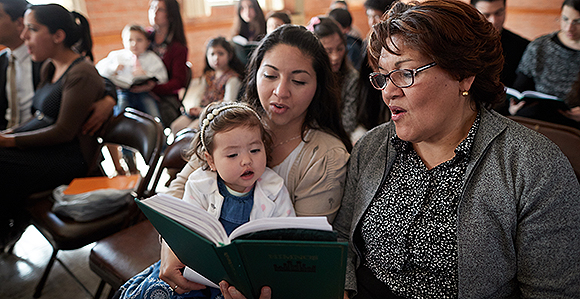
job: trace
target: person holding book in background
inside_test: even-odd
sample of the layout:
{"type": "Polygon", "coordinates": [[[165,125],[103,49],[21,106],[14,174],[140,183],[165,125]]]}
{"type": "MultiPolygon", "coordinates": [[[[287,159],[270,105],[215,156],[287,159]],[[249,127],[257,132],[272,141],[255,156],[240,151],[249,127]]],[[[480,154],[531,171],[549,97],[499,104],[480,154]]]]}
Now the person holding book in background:
{"type": "Polygon", "coordinates": [[[152,91],[156,98],[163,125],[167,127],[181,114],[181,99],[178,94],[180,90],[186,86],[188,74],[188,70],[186,65],[188,54],[187,43],[179,3],[175,0],[150,0],[148,13],[149,17],[149,22],[152,27],[147,29],[150,33],[151,45],[151,49],[162,59],[168,74],[168,81],[163,84],[148,80],[146,84],[134,87],[132,92],[139,92],[152,91]]]}
{"type": "Polygon", "coordinates": [[[252,52],[256,48],[257,43],[266,33],[266,22],[264,14],[257,0],[241,0],[236,7],[236,16],[235,16],[230,35],[235,47],[238,58],[246,65],[252,52]]]}
{"type": "Polygon", "coordinates": [[[273,31],[280,26],[284,25],[285,24],[292,24],[291,20],[290,15],[288,12],[284,11],[272,11],[267,15],[266,20],[266,33],[268,34],[273,31]]]}
{"type": "Polygon", "coordinates": [[[354,131],[357,125],[356,118],[357,110],[358,80],[359,73],[352,65],[347,55],[347,40],[338,22],[331,18],[322,17],[313,17],[308,24],[307,29],[315,33],[318,38],[327,52],[331,65],[332,70],[338,80],[338,84],[341,88],[341,104],[342,110],[341,114],[343,127],[349,136],[354,131]]]}
{"type": "MultiPolygon", "coordinates": [[[[326,216],[332,222],[340,206],[351,144],[340,120],[340,96],[326,51],[314,34],[301,26],[287,24],[278,28],[264,38],[259,44],[252,57],[245,80],[247,84],[244,101],[252,105],[264,118],[272,133],[273,143],[271,155],[268,166],[282,177],[288,190],[297,216],[326,216]]],[[[184,266],[164,241],[161,250],[160,278],[174,288],[180,294],[205,287],[185,279],[181,271],[184,266]]],[[[199,167],[197,160],[192,158],[171,184],[167,193],[175,197],[183,197],[186,181],[190,174],[199,167]]],[[[234,290],[222,283],[222,291],[234,290]]]]}
{"type": "Polygon", "coordinates": [[[408,3],[396,2],[370,34],[369,50],[372,64],[380,71],[370,75],[374,87],[382,91],[382,100],[392,111],[392,121],[372,129],[358,141],[351,156],[342,206],[333,224],[340,237],[350,241],[344,298],[576,298],[580,292],[580,237],[580,186],[568,159],[554,143],[544,136],[502,116],[489,108],[495,103],[505,98],[504,86],[499,80],[504,61],[498,32],[474,7],[460,0],[428,0],[408,3]]]}
{"type": "MultiPolygon", "coordinates": [[[[531,42],[524,53],[517,70],[517,78],[512,87],[519,91],[534,90],[563,100],[570,91],[580,69],[580,0],[565,0],[561,6],[560,25],[560,30],[540,37],[531,42]]],[[[510,101],[510,114],[535,118],[553,122],[558,122],[560,114],[556,112],[545,116],[545,108],[538,108],[534,105],[526,105],[526,101],[510,101]]]]}
{"type": "MultiPolygon", "coordinates": [[[[516,78],[516,70],[523,54],[530,41],[518,35],[503,27],[506,17],[506,0],[471,0],[471,4],[483,14],[494,26],[500,33],[504,59],[504,65],[500,79],[503,84],[508,87],[512,87],[516,78]]],[[[506,100],[496,105],[493,109],[499,112],[503,115],[509,115],[508,106],[509,108],[509,99],[506,100]]]]}
{"type": "Polygon", "coordinates": [[[149,49],[150,42],[147,31],[141,26],[133,24],[125,26],[122,32],[122,37],[124,49],[111,51],[108,56],[97,63],[96,67],[100,74],[110,80],[118,87],[117,94],[118,101],[115,110],[115,115],[122,113],[126,107],[131,107],[155,117],[160,118],[160,113],[155,99],[147,91],[143,92],[133,92],[132,87],[145,84],[150,80],[154,81],[160,84],[166,83],[168,79],[167,71],[160,57],[149,49]]]}
{"type": "MultiPolygon", "coordinates": [[[[261,117],[249,105],[242,103],[211,103],[203,112],[200,130],[192,141],[192,148],[188,154],[195,157],[202,166],[190,174],[186,183],[183,200],[203,208],[218,219],[228,235],[235,229],[246,222],[262,218],[296,216],[295,211],[282,177],[266,166],[272,143],[271,138],[261,117]]],[[[183,294],[174,293],[174,287],[158,279],[160,262],[158,262],[131,279],[119,289],[118,298],[135,298],[152,299],[175,298],[216,298],[220,293],[219,289],[210,287],[183,294]]]]}
{"type": "Polygon", "coordinates": [[[471,0],[471,4],[478,10],[492,23],[496,30],[500,33],[504,59],[504,66],[500,77],[501,81],[505,86],[512,87],[516,77],[516,70],[523,54],[530,41],[503,27],[506,17],[506,0],[471,0]]]}
{"type": "Polygon", "coordinates": [[[232,44],[223,37],[217,37],[209,41],[206,47],[205,65],[202,77],[200,78],[202,86],[194,98],[195,106],[191,108],[173,122],[170,127],[174,135],[186,128],[195,129],[199,127],[199,122],[198,118],[203,109],[209,104],[215,102],[232,102],[236,101],[243,79],[245,66],[238,58],[235,54],[232,44]]]}

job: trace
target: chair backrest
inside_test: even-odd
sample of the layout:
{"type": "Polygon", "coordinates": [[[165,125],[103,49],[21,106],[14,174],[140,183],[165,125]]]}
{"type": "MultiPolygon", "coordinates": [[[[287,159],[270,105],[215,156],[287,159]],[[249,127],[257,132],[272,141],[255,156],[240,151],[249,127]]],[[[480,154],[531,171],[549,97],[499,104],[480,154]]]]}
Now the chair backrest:
{"type": "MultiPolygon", "coordinates": [[[[162,173],[164,169],[168,169],[181,170],[187,163],[184,157],[185,151],[189,149],[191,142],[195,135],[195,131],[187,131],[187,132],[177,135],[173,143],[166,149],[160,165],[159,169],[153,182],[152,189],[154,191],[158,184],[162,173]]],[[[170,180],[174,178],[170,176],[170,180]]]]}
{"type": "Polygon", "coordinates": [[[580,130],[567,126],[543,121],[519,116],[509,116],[509,118],[519,123],[544,135],[557,145],[567,157],[572,165],[577,178],[580,180],[580,130]]]}
{"type": "Polygon", "coordinates": [[[115,117],[108,122],[99,135],[103,143],[112,143],[132,148],[139,152],[142,156],[149,168],[147,172],[143,177],[135,190],[135,196],[139,198],[143,197],[154,174],[161,154],[162,148],[165,138],[162,125],[158,120],[147,114],[131,108],[127,108],[124,112],[115,117]]]}
{"type": "Polygon", "coordinates": [[[183,95],[182,96],[182,100],[184,99],[191,84],[193,77],[192,63],[188,61],[186,63],[187,70],[186,81],[187,79],[186,84],[184,87],[183,95]]]}

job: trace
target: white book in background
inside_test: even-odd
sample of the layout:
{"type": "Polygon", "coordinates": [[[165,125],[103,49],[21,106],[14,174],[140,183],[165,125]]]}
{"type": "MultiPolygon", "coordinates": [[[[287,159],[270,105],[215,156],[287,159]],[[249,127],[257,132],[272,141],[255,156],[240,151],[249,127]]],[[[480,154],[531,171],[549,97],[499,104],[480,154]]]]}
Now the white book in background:
{"type": "Polygon", "coordinates": [[[511,88],[507,87],[505,88],[507,96],[511,96],[516,98],[521,101],[524,97],[531,98],[547,99],[554,100],[562,100],[558,98],[558,97],[540,92],[536,91],[526,90],[528,91],[519,92],[518,90],[511,88]]]}

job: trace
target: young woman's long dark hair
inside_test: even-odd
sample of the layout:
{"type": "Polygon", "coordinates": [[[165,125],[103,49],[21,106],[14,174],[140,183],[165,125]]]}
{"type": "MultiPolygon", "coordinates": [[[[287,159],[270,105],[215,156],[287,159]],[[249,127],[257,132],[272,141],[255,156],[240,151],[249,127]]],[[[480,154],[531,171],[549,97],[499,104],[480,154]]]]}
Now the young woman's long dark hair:
{"type": "Polygon", "coordinates": [[[237,35],[241,35],[249,40],[259,40],[265,35],[266,31],[266,22],[264,14],[257,0],[248,0],[250,1],[255,12],[255,19],[248,23],[243,20],[240,14],[241,7],[243,0],[239,0],[236,10],[236,16],[232,28],[232,37],[237,35]],[[249,33],[253,33],[252,37],[249,33]]]}
{"type": "Polygon", "coordinates": [[[183,21],[181,15],[179,3],[175,0],[156,0],[159,1],[163,1],[166,7],[167,17],[169,24],[167,42],[175,41],[182,44],[182,45],[187,46],[186,36],[185,35],[183,21]]]}
{"type": "Polygon", "coordinates": [[[329,59],[325,49],[315,35],[302,26],[286,24],[279,27],[265,37],[254,51],[249,64],[245,81],[246,91],[244,100],[254,106],[259,112],[264,113],[264,109],[261,105],[257,90],[257,72],[266,53],[279,44],[285,44],[299,49],[303,54],[312,58],[313,68],[316,73],[317,86],[315,94],[308,108],[302,128],[302,140],[308,128],[319,129],[335,136],[341,140],[349,152],[352,148],[351,142],[342,125],[340,105],[340,91],[330,65],[329,59]]]}
{"type": "Polygon", "coordinates": [[[46,4],[42,5],[33,5],[28,8],[34,12],[34,16],[38,23],[46,26],[51,34],[55,34],[57,30],[62,30],[66,35],[63,45],[70,48],[83,37],[84,29],[80,26],[84,26],[86,24],[77,24],[74,18],[77,16],[74,16],[64,7],[58,4],[46,4]]]}

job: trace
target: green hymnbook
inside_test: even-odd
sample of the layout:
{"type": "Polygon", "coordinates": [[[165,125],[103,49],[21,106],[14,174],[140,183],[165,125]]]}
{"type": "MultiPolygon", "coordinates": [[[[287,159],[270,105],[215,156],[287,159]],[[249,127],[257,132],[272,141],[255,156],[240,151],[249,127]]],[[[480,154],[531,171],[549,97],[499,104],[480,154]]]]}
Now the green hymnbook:
{"type": "Polygon", "coordinates": [[[196,282],[215,287],[223,280],[234,286],[248,298],[258,298],[262,286],[272,287],[272,298],[343,298],[347,251],[347,242],[336,242],[336,234],[328,223],[326,217],[286,217],[257,219],[241,225],[228,236],[218,220],[200,207],[164,194],[159,194],[141,201],[136,200],[141,209],[182,262],[189,267],[183,272],[185,277],[196,282]]]}

